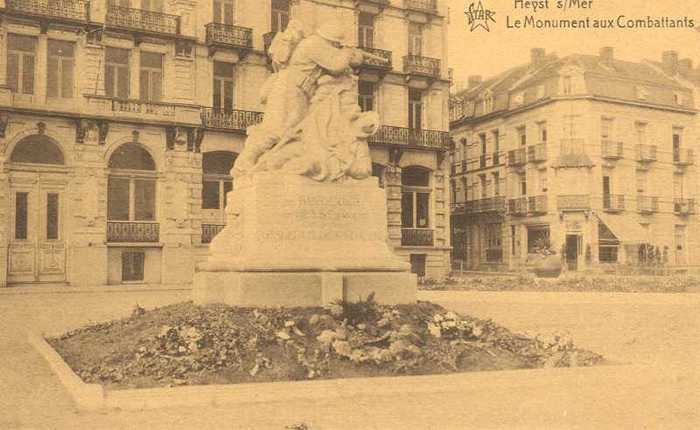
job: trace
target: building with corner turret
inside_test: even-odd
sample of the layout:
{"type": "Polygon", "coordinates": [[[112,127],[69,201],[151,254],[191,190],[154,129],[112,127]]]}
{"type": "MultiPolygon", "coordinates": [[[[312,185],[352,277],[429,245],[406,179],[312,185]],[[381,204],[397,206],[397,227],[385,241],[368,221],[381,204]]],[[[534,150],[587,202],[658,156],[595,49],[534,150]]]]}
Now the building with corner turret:
{"type": "Polygon", "coordinates": [[[451,109],[452,162],[451,167],[453,244],[455,265],[470,270],[519,270],[527,267],[543,244],[562,255],[568,270],[618,271],[658,263],[684,270],[698,263],[698,144],[696,96],[691,86],[681,81],[678,72],[687,63],[674,52],[665,52],[661,61],[630,62],[615,57],[613,48],[603,48],[598,55],[571,55],[561,58],[533,48],[530,62],[483,81],[479,76],[469,77],[469,87],[452,98],[451,109]]]}

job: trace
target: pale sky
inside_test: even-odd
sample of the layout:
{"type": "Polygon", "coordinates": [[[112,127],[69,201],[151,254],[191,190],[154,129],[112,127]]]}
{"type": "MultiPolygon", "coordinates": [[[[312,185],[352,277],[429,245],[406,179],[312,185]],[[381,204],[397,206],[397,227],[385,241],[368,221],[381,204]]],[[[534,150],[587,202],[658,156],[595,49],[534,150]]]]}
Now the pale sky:
{"type": "Polygon", "coordinates": [[[692,58],[695,66],[700,65],[700,32],[686,28],[664,29],[597,29],[506,29],[506,17],[510,15],[510,22],[532,15],[540,19],[582,18],[588,16],[592,19],[616,19],[620,14],[630,18],[663,17],[682,18],[686,16],[695,20],[695,27],[700,29],[700,0],[593,0],[591,9],[581,11],[556,9],[557,0],[548,0],[549,10],[515,9],[515,0],[481,0],[484,7],[495,12],[495,23],[489,22],[490,32],[479,27],[471,33],[464,10],[474,1],[477,5],[480,0],[447,0],[450,10],[448,63],[454,70],[455,81],[466,82],[469,75],[492,76],[510,67],[528,62],[531,47],[541,47],[562,57],[572,53],[597,55],[602,46],[613,46],[616,58],[633,61],[648,59],[660,60],[663,50],[677,50],[681,58],[692,58]]]}

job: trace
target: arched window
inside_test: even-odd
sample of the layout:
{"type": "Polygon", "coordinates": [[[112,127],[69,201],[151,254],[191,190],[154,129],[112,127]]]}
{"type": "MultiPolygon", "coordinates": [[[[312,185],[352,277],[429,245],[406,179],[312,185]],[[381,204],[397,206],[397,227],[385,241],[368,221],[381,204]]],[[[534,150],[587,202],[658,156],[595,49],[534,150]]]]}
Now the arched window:
{"type": "Polygon", "coordinates": [[[224,209],[226,206],[226,196],[233,188],[233,181],[230,172],[237,156],[236,153],[225,151],[212,151],[203,154],[203,178],[202,201],[202,209],[224,209]]]}
{"type": "Polygon", "coordinates": [[[17,143],[10,157],[10,161],[14,163],[29,163],[36,164],[63,165],[65,161],[64,156],[59,146],[50,138],[44,135],[33,135],[24,138],[17,143]]]}
{"type": "Polygon", "coordinates": [[[430,182],[431,170],[421,167],[413,166],[402,169],[402,228],[430,228],[430,203],[431,189],[430,182]]]}
{"type": "Polygon", "coordinates": [[[134,143],[126,143],[118,148],[111,156],[108,163],[110,169],[108,185],[108,220],[113,221],[156,221],[156,165],[150,154],[141,145],[134,143]]]}

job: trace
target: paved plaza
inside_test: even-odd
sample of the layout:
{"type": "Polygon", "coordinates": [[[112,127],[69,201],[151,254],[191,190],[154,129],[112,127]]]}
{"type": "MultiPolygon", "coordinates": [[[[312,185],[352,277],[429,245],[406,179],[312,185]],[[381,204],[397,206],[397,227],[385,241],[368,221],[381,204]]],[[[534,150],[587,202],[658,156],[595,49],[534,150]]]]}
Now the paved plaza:
{"type": "Polygon", "coordinates": [[[437,302],[457,311],[490,318],[514,330],[544,333],[568,330],[579,345],[602,353],[615,363],[632,363],[636,366],[609,366],[597,369],[493,374],[493,378],[478,377],[473,387],[464,393],[402,394],[389,397],[367,397],[309,403],[302,401],[279,403],[254,404],[244,407],[216,407],[136,412],[117,411],[79,412],[67,393],[42,359],[27,343],[26,334],[29,330],[56,333],[88,323],[127,316],[136,303],[148,309],[189,299],[189,290],[106,292],[98,290],[69,294],[47,293],[32,288],[31,294],[3,291],[0,295],[0,388],[0,428],[226,428],[283,429],[294,424],[305,423],[312,429],[344,429],[373,428],[377,429],[510,428],[696,428],[700,421],[698,393],[700,373],[693,368],[700,358],[700,295],[515,293],[421,292],[419,299],[437,302]]]}

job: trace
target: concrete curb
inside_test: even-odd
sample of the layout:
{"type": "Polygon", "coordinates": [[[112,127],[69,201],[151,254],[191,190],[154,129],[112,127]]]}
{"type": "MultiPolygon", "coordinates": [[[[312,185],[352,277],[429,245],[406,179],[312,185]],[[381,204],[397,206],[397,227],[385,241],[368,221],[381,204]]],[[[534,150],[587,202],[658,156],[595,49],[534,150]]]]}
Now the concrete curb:
{"type": "Polygon", "coordinates": [[[554,384],[579,384],[584,380],[606,380],[610,383],[620,376],[620,368],[633,371],[648,372],[648,366],[603,366],[584,368],[541,369],[481,372],[439,375],[364,378],[224,385],[188,386],[169,388],[106,390],[101,385],[85,384],[46,341],[42,335],[30,334],[29,341],[48,362],[51,368],[78,405],[79,409],[88,410],[117,408],[124,410],[139,410],[172,407],[188,407],[224,405],[245,405],[264,402],[281,402],[297,400],[318,400],[339,399],[350,400],[357,397],[378,396],[388,396],[405,393],[424,394],[459,393],[477,398],[492,386],[527,386],[533,388],[550,386],[554,384]]]}
{"type": "Polygon", "coordinates": [[[99,409],[104,407],[105,393],[103,386],[95,384],[85,384],[80,377],[76,375],[59,354],[50,346],[43,336],[35,333],[29,333],[28,338],[29,342],[48,363],[50,367],[73,398],[80,409],[89,410],[99,409]]]}

